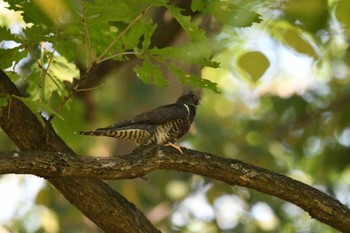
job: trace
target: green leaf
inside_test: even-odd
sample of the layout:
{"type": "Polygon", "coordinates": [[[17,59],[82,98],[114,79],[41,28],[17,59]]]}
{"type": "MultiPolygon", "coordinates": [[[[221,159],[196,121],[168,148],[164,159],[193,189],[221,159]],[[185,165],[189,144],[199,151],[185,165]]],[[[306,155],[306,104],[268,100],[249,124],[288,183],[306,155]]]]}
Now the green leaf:
{"type": "Polygon", "coordinates": [[[45,112],[49,114],[49,115],[53,115],[57,116],[63,120],[65,119],[57,112],[57,111],[53,109],[47,104],[43,102],[37,102],[37,100],[35,105],[39,110],[41,112],[45,112]]]}
{"type": "Polygon", "coordinates": [[[61,56],[54,56],[50,66],[49,68],[49,72],[51,76],[63,82],[63,81],[67,81],[72,83],[74,78],[76,78],[80,77],[80,73],[78,69],[74,63],[69,63],[65,57],[61,56]]]}
{"type": "Polygon", "coordinates": [[[193,11],[201,11],[205,12],[205,10],[210,3],[212,3],[212,1],[195,0],[194,0],[193,0],[191,4],[191,7],[193,11]]]}
{"type": "Polygon", "coordinates": [[[22,14],[23,18],[26,23],[32,23],[35,25],[41,25],[45,24],[47,26],[52,27],[53,25],[53,20],[44,12],[42,7],[39,6],[39,4],[31,1],[23,0],[17,0],[15,1],[10,1],[8,2],[10,5],[9,9],[13,9],[13,10],[22,12],[22,14]]]}
{"type": "Polygon", "coordinates": [[[160,86],[166,86],[168,85],[168,81],[164,79],[164,78],[159,66],[156,65],[151,63],[147,58],[143,63],[142,66],[137,66],[134,70],[136,73],[139,79],[148,84],[154,84],[160,86]]]}
{"type": "Polygon", "coordinates": [[[142,8],[140,6],[137,8],[129,8],[128,3],[123,0],[97,0],[93,3],[86,3],[86,13],[89,25],[93,27],[97,25],[105,24],[108,25],[108,22],[117,21],[129,23],[140,14],[142,8]]]}
{"type": "MultiPolygon", "coordinates": [[[[39,68],[37,64],[34,65],[30,75],[26,80],[28,84],[27,92],[33,100],[44,101],[49,101],[51,98],[53,93],[56,93],[63,98],[65,96],[68,94],[64,82],[71,82],[77,73],[78,72],[74,73],[74,68],[75,66],[69,63],[60,62],[56,60],[52,62],[49,68],[48,74],[43,70],[39,68]]],[[[64,62],[65,58],[62,59],[64,62]]],[[[57,58],[53,58],[54,60],[57,58]]],[[[60,58],[57,59],[60,60],[60,58]]]]}
{"type": "Polygon", "coordinates": [[[220,93],[220,91],[217,86],[217,84],[210,81],[211,80],[204,79],[196,75],[192,74],[186,74],[180,69],[173,64],[168,64],[169,69],[175,74],[178,76],[182,84],[191,86],[196,87],[206,88],[211,90],[217,93],[220,93]]]}
{"type": "Polygon", "coordinates": [[[142,43],[143,50],[148,49],[151,43],[151,38],[154,32],[157,27],[157,25],[152,23],[154,22],[150,20],[147,26],[148,27],[145,27],[144,33],[143,38],[144,36],[144,41],[142,43]]]}
{"type": "MultiPolygon", "coordinates": [[[[90,39],[92,48],[96,50],[97,55],[101,54],[118,35],[136,18],[140,15],[140,13],[149,5],[142,2],[134,0],[127,1],[123,0],[96,0],[94,4],[90,3],[86,3],[86,15],[90,39]]],[[[124,35],[123,39],[116,42],[112,49],[110,49],[106,55],[106,57],[114,57],[119,59],[122,57],[116,57],[115,55],[123,52],[129,49],[133,49],[139,45],[140,39],[145,31],[149,30],[146,22],[141,20],[135,23],[128,32],[124,35]],[[146,28],[142,27],[146,26],[146,28]]],[[[83,40],[85,44],[85,36],[83,36],[83,40]]],[[[81,31],[85,32],[85,28],[81,31]]]]}
{"type": "Polygon", "coordinates": [[[5,69],[11,67],[13,62],[17,62],[22,59],[24,55],[23,50],[21,50],[21,47],[14,47],[16,48],[8,49],[1,49],[0,47],[0,67],[1,69],[5,69]]]}
{"type": "Polygon", "coordinates": [[[42,25],[38,25],[36,24],[29,28],[28,27],[23,30],[23,32],[25,35],[25,43],[29,46],[37,45],[42,41],[43,41],[46,36],[52,32],[52,31],[48,29],[50,28],[44,27],[42,25]]]}
{"type": "Polygon", "coordinates": [[[15,42],[16,38],[12,33],[11,35],[10,29],[9,29],[6,27],[1,27],[0,25],[0,42],[4,40],[14,40],[15,42]]]}
{"type": "Polygon", "coordinates": [[[45,87],[43,87],[42,81],[40,78],[41,72],[41,71],[36,64],[33,68],[31,73],[29,77],[26,78],[26,81],[28,85],[28,87],[26,91],[29,96],[34,100],[39,100],[41,95],[43,94],[42,87],[45,91],[45,87]]]}
{"type": "Polygon", "coordinates": [[[43,102],[39,101],[32,100],[31,98],[20,97],[18,96],[13,96],[16,98],[22,101],[27,107],[31,109],[32,112],[36,114],[37,118],[43,123],[42,115],[42,112],[45,112],[50,115],[55,115],[59,117],[63,120],[65,119],[47,104],[43,102]]]}
{"type": "Polygon", "coordinates": [[[249,9],[253,8],[250,6],[257,6],[255,5],[262,2],[259,1],[251,0],[240,2],[240,6],[236,4],[231,1],[205,0],[193,0],[191,6],[193,11],[200,11],[204,13],[208,13],[212,15],[224,24],[236,27],[246,27],[250,26],[255,22],[260,22],[259,15],[252,10],[249,9]]]}
{"type": "Polygon", "coordinates": [[[21,44],[15,45],[16,42],[17,44],[17,37],[11,33],[9,29],[5,27],[0,27],[0,67],[1,69],[5,69],[12,66],[12,62],[15,61],[19,61],[22,57],[23,55],[22,48],[21,44]],[[17,47],[12,47],[15,46],[17,47]]]}
{"type": "Polygon", "coordinates": [[[193,42],[198,42],[207,40],[206,35],[205,37],[205,32],[202,30],[196,25],[191,22],[191,17],[182,15],[181,13],[181,9],[174,6],[168,5],[167,8],[172,15],[179,23],[185,31],[186,33],[193,42]]]}
{"type": "Polygon", "coordinates": [[[150,43],[150,39],[153,33],[156,28],[156,25],[152,25],[152,19],[147,22],[143,21],[144,20],[140,20],[134,24],[131,28],[125,35],[123,38],[124,46],[125,46],[125,50],[133,49],[137,47],[139,47],[142,38],[143,36],[143,40],[142,44],[145,50],[149,47],[150,43]]]}
{"type": "Polygon", "coordinates": [[[149,53],[158,58],[164,60],[169,59],[173,59],[180,62],[184,62],[194,64],[216,68],[220,65],[219,64],[210,60],[211,54],[211,48],[207,42],[200,43],[194,43],[173,47],[166,47],[161,49],[155,48],[149,50],[149,53]]]}

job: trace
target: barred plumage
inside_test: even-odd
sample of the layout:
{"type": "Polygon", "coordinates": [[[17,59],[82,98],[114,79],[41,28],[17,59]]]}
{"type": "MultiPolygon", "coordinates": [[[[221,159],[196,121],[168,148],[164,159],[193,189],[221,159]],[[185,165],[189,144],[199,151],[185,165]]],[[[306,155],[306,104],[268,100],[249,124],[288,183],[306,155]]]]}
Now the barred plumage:
{"type": "Polygon", "coordinates": [[[125,139],[136,143],[140,145],[145,145],[154,144],[163,145],[169,143],[181,151],[181,150],[172,144],[174,142],[188,131],[192,123],[196,113],[196,107],[198,106],[199,102],[198,98],[192,94],[182,95],[174,104],[162,106],[136,116],[132,118],[104,128],[100,128],[90,131],[82,131],[77,133],[82,135],[101,136],[115,137],[116,138],[125,139]]]}

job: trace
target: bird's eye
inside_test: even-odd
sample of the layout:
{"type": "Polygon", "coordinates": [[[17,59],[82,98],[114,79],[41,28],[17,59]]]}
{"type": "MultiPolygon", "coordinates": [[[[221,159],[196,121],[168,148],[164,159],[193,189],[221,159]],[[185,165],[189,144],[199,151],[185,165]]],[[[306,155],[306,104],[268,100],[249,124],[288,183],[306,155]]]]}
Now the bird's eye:
{"type": "Polygon", "coordinates": [[[193,96],[193,99],[196,104],[198,102],[198,98],[195,96],[193,96]]]}

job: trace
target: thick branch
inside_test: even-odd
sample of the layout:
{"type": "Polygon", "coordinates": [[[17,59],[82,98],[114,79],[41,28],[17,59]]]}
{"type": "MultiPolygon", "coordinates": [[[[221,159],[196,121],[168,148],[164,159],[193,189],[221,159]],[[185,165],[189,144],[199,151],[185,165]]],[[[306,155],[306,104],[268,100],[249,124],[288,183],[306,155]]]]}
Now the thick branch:
{"type": "MultiPolygon", "coordinates": [[[[106,232],[122,232],[128,229],[128,232],[158,232],[143,214],[131,203],[127,201],[124,197],[100,180],[83,178],[77,179],[67,179],[60,177],[57,177],[48,179],[71,203],[106,232]]],[[[55,132],[49,124],[45,128],[30,110],[18,98],[10,98],[8,105],[4,107],[0,108],[0,126],[8,135],[21,151],[27,151],[36,150],[45,151],[62,151],[74,154],[71,149],[67,146],[55,132]]],[[[17,89],[4,72],[0,70],[0,97],[4,97],[5,94],[20,95],[17,89]]]]}
{"type": "Polygon", "coordinates": [[[267,194],[272,195],[297,205],[306,211],[314,218],[331,226],[343,232],[350,232],[350,210],[337,200],[310,186],[290,178],[267,170],[256,166],[250,165],[238,160],[221,158],[214,155],[196,151],[187,150],[184,155],[180,155],[172,148],[152,146],[135,151],[131,154],[125,156],[105,157],[78,157],[68,153],[26,152],[9,152],[0,154],[0,173],[32,174],[44,177],[79,177],[101,179],[120,179],[141,177],[152,171],[159,169],[171,169],[185,172],[198,174],[233,185],[248,187],[267,194]]]}

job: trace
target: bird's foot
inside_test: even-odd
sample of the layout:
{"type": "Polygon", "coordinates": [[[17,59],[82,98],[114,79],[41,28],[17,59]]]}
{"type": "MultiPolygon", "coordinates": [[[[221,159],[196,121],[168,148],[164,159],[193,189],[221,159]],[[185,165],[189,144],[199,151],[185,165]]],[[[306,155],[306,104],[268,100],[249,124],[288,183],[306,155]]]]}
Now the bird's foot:
{"type": "Polygon", "coordinates": [[[170,146],[174,148],[180,152],[182,155],[183,153],[181,148],[185,148],[187,147],[182,147],[174,144],[170,142],[167,143],[163,145],[166,146],[170,146]]]}

